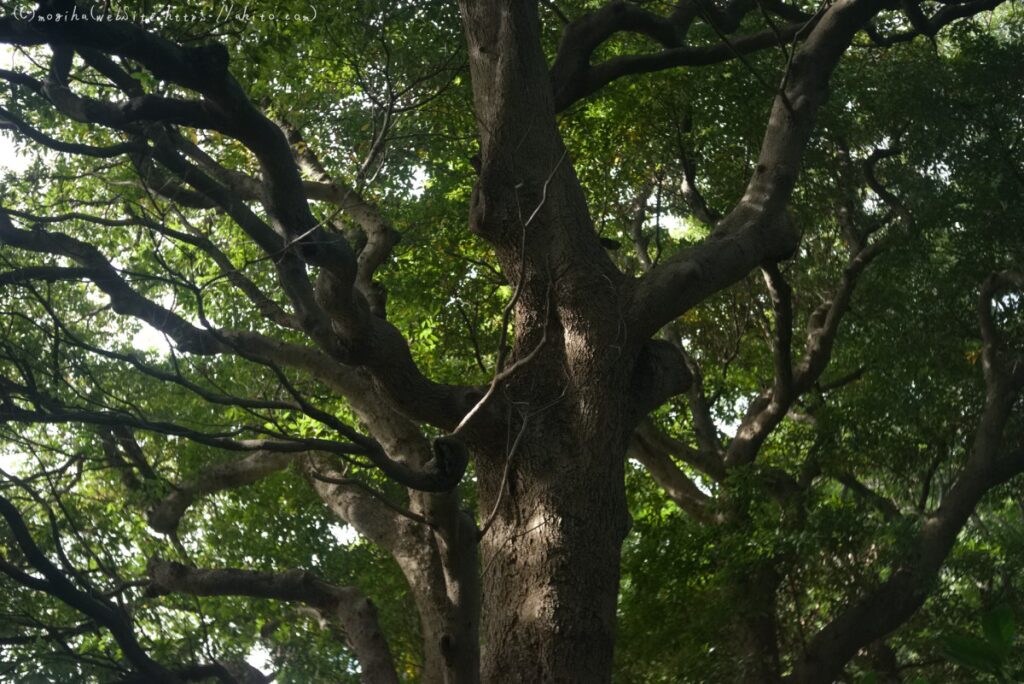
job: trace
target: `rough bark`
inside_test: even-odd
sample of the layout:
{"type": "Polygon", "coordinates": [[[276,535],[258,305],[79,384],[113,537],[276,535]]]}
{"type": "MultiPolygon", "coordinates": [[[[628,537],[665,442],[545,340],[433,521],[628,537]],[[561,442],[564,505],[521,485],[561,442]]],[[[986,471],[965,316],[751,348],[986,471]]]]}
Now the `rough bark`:
{"type": "Polygon", "coordinates": [[[529,419],[520,449],[512,455],[507,477],[502,478],[507,454],[499,449],[483,455],[479,472],[482,510],[497,512],[482,542],[484,614],[483,680],[518,682],[600,682],[609,680],[614,639],[614,619],[619,576],[619,549],[628,527],[622,472],[627,437],[620,428],[625,422],[606,401],[600,408],[586,402],[558,407],[529,419]]]}
{"type": "Polygon", "coordinates": [[[776,605],[776,596],[779,580],[778,574],[774,569],[771,562],[766,562],[751,568],[744,578],[736,578],[732,587],[733,592],[732,605],[737,606],[737,615],[733,623],[735,630],[735,641],[727,646],[733,648],[736,655],[736,675],[738,681],[766,684],[775,684],[780,681],[781,674],[776,605]]]}
{"type": "MultiPolygon", "coordinates": [[[[20,401],[3,403],[0,417],[18,422],[74,422],[182,436],[212,448],[256,453],[187,482],[154,510],[153,527],[171,532],[194,497],[253,482],[310,451],[332,454],[302,459],[311,485],[331,510],[393,556],[407,579],[421,618],[425,682],[607,682],[611,675],[620,545],[629,527],[623,469],[628,447],[691,516],[713,524],[709,501],[673,460],[674,455],[721,483],[733,467],[748,466],[800,395],[820,378],[857,276],[875,254],[865,242],[852,257],[834,300],[814,317],[803,362],[792,366],[792,302],[776,262],[793,253],[799,238],[786,210],[833,69],[857,32],[891,4],[881,0],[835,0],[811,16],[794,7],[770,3],[784,26],[734,37],[755,4],[736,0],[705,8],[721,42],[689,46],[686,33],[704,12],[695,0],[680,2],[668,17],[616,0],[569,21],[551,68],[543,51],[536,3],[525,0],[460,0],[480,143],[479,175],[470,206],[469,228],[490,245],[514,294],[507,310],[515,331],[510,353],[502,348],[489,390],[441,384],[423,375],[399,330],[386,320],[385,299],[374,278],[399,236],[375,205],[329,175],[295,127],[266,118],[227,71],[227,51],[219,46],[182,47],[126,22],[48,24],[0,18],[0,42],[52,46],[53,60],[46,79],[2,71],[4,80],[43,98],[67,119],[105,127],[126,141],[106,147],[60,142],[8,112],[3,114],[21,134],[57,152],[104,158],[128,155],[146,187],[184,205],[219,211],[271,257],[285,304],[261,291],[210,241],[137,216],[130,221],[205,252],[266,319],[308,339],[310,347],[254,333],[199,327],[138,291],[97,246],[58,231],[20,228],[0,209],[0,243],[69,265],[34,266],[0,274],[0,283],[88,279],[109,296],[114,313],[147,322],[173,339],[182,354],[229,354],[277,370],[286,402],[224,396],[130,358],[94,348],[160,380],[177,383],[208,402],[255,409],[300,411],[339,435],[338,439],[236,439],[122,413],[61,406],[29,383],[4,385],[20,401]],[[596,236],[587,201],[558,130],[556,113],[619,77],[677,66],[707,64],[786,44],[792,52],[745,195],[715,226],[711,238],[656,265],[647,258],[645,277],[633,281],[615,266],[596,236]],[[681,346],[650,339],[674,319],[760,266],[764,268],[776,315],[774,383],[753,401],[736,437],[725,447],[716,432],[696,365],[681,346]],[[690,386],[697,448],[669,439],[647,424],[633,434],[644,415],[690,386]],[[228,169],[172,129],[177,125],[218,132],[240,143],[259,165],[259,176],[228,169]],[[298,393],[277,366],[304,371],[343,396],[372,437],[364,436],[298,393]],[[351,218],[367,240],[360,251],[328,232],[310,211],[309,200],[330,201],[351,218]],[[108,102],[76,95],[68,85],[76,53],[126,97],[108,102]],[[339,464],[352,454],[361,456],[408,490],[402,501],[390,501],[339,464]],[[624,31],[653,40],[659,50],[590,63],[603,44],[624,31]],[[481,526],[459,507],[454,488],[467,466],[466,444],[475,458],[481,526]],[[149,94],[109,56],[130,59],[194,99],[149,94]],[[422,423],[453,433],[432,443],[423,435],[422,423]],[[265,218],[245,202],[262,203],[265,218]]],[[[790,678],[795,682],[831,681],[860,646],[899,624],[923,601],[922,580],[934,576],[971,511],[985,491],[1019,471],[1021,459],[996,458],[1005,419],[1021,381],[1020,363],[1008,370],[1013,390],[996,378],[992,322],[985,317],[993,284],[981,310],[990,406],[964,474],[922,528],[918,556],[814,637],[790,678]]],[[[308,603],[340,620],[369,681],[396,682],[395,670],[369,601],[355,590],[333,586],[296,570],[274,575],[237,570],[199,570],[157,561],[149,567],[154,592],[237,594],[308,603]]],[[[109,629],[139,674],[170,682],[176,677],[143,653],[124,616],[72,586],[41,556],[10,505],[0,508],[44,581],[9,567],[0,568],[27,586],[51,593],[109,629]]],[[[768,567],[753,576],[754,600],[741,619],[737,648],[746,656],[740,669],[750,682],[779,679],[773,605],[777,579],[768,567]]],[[[975,0],[942,8],[930,18],[907,2],[915,32],[931,35],[951,20],[997,5],[999,0],[975,0]]]]}
{"type": "Polygon", "coordinates": [[[481,546],[483,573],[483,680],[518,682],[602,682],[610,678],[621,543],[629,524],[624,491],[623,463],[628,437],[641,414],[632,402],[636,369],[643,376],[644,345],[625,336],[621,308],[623,279],[597,240],[581,189],[556,128],[553,98],[539,39],[539,23],[533,3],[499,0],[461,3],[481,141],[481,168],[471,210],[471,228],[492,244],[509,282],[522,284],[515,308],[515,334],[509,375],[501,390],[510,418],[506,427],[470,438],[476,458],[482,517],[486,518],[481,546]]]}

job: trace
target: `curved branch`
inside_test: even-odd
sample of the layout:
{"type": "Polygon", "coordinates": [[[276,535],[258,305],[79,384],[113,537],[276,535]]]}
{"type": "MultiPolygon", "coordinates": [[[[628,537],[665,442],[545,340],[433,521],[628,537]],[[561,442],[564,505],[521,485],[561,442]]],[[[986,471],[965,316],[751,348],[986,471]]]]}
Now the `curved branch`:
{"type": "Polygon", "coordinates": [[[723,463],[717,452],[700,449],[695,449],[684,443],[671,437],[660,430],[648,417],[639,423],[634,436],[644,443],[649,449],[673,455],[682,460],[692,467],[702,472],[714,480],[719,481],[725,477],[725,471],[723,463]]]}
{"type": "Polygon", "coordinates": [[[12,112],[0,106],[0,127],[10,126],[20,134],[50,149],[60,152],[102,158],[114,157],[134,152],[140,152],[146,150],[146,145],[140,141],[125,142],[104,147],[60,141],[36,129],[12,112]]]}
{"type": "Polygon", "coordinates": [[[243,596],[303,603],[317,609],[329,619],[337,621],[360,664],[362,672],[361,681],[367,684],[399,684],[390,650],[379,625],[375,605],[357,588],[332,585],[306,571],[292,570],[281,573],[256,572],[237,569],[198,569],[152,557],[148,564],[147,571],[150,578],[149,595],[157,596],[169,593],[181,593],[196,596],[243,596]]]}
{"type": "Polygon", "coordinates": [[[993,488],[1024,472],[1024,435],[1017,434],[1007,437],[1005,432],[1024,382],[1017,358],[1010,367],[1004,366],[995,349],[997,343],[990,313],[995,282],[1024,287],[1024,278],[1012,273],[1005,281],[1001,274],[991,277],[982,288],[978,307],[984,345],[983,355],[994,364],[985,370],[986,399],[967,461],[935,510],[925,518],[915,541],[913,550],[882,584],[848,606],[811,639],[802,658],[798,660],[786,681],[792,684],[808,684],[833,680],[839,675],[846,662],[865,646],[895,629],[914,613],[927,598],[931,584],[954,545],[959,534],[983,497],[993,488]]]}
{"type": "MultiPolygon", "coordinates": [[[[251,333],[234,334],[196,327],[176,314],[152,302],[138,293],[125,282],[102,253],[92,245],[63,234],[38,230],[27,231],[15,228],[6,212],[0,211],[0,242],[35,252],[60,255],[74,260],[87,269],[89,278],[108,295],[116,312],[143,320],[172,337],[182,350],[201,354],[232,353],[258,361],[268,358],[263,352],[290,348],[286,343],[279,343],[251,333]]],[[[354,451],[367,455],[386,475],[407,486],[426,491],[445,491],[454,487],[462,477],[468,462],[468,455],[464,446],[452,439],[437,439],[434,444],[434,457],[418,469],[391,459],[375,441],[362,438],[332,415],[316,409],[297,398],[304,412],[332,427],[360,445],[354,451]]],[[[94,413],[66,411],[46,414],[45,420],[68,421],[80,417],[88,422],[109,421],[113,417],[94,413]]],[[[415,367],[403,338],[391,336],[391,348],[396,356],[403,353],[410,366],[415,367]]],[[[219,437],[195,433],[193,439],[217,446],[226,446],[230,443],[219,437]]],[[[24,420],[43,416],[11,410],[7,412],[13,420],[24,420]]],[[[179,427],[145,423],[151,426],[180,431],[179,427]]],[[[384,368],[393,377],[401,378],[394,368],[384,368]]],[[[388,351],[382,339],[378,350],[388,351]]],[[[328,450],[337,453],[339,446],[333,445],[328,450]]],[[[432,384],[416,374],[422,383],[432,384]]],[[[395,330],[384,322],[385,330],[395,330]]],[[[141,427],[146,425],[137,421],[135,425],[141,427]]],[[[352,449],[345,446],[344,451],[350,453],[352,449]]]]}
{"type": "Polygon", "coordinates": [[[992,303],[995,296],[1012,288],[1024,291],[1024,272],[1014,271],[1004,271],[991,275],[982,286],[978,299],[977,313],[983,345],[982,350],[982,364],[984,374],[988,382],[995,382],[1000,374],[1006,373],[1015,378],[1024,372],[1024,359],[1019,352],[1008,359],[1004,358],[1003,342],[998,334],[992,312],[992,303]]]}
{"type": "MultiPolygon", "coordinates": [[[[794,369],[790,364],[790,342],[792,334],[792,312],[784,302],[775,303],[777,324],[773,346],[776,374],[773,386],[752,401],[733,439],[726,450],[725,460],[728,467],[752,462],[766,439],[792,409],[796,401],[813,387],[829,364],[840,324],[849,309],[853,293],[861,273],[882,251],[884,242],[877,241],[863,247],[850,258],[831,300],[826,302],[809,317],[806,345],[803,357],[794,369]]],[[[781,277],[768,276],[774,302],[782,283],[781,277]]]]}
{"type": "Polygon", "coordinates": [[[174,491],[152,507],[147,513],[147,522],[153,530],[166,534],[175,534],[180,521],[185,512],[198,497],[250,484],[285,468],[298,457],[303,456],[304,452],[289,453],[265,451],[260,450],[253,453],[239,460],[210,467],[191,480],[178,486],[174,491]]]}
{"type": "MultiPolygon", "coordinates": [[[[625,76],[654,72],[685,66],[704,66],[726,62],[760,51],[779,47],[796,38],[814,24],[812,19],[793,23],[705,46],[684,46],[675,41],[659,40],[667,48],[655,53],[617,56],[594,65],[589,64],[590,53],[578,48],[568,41],[575,38],[568,30],[559,51],[559,56],[551,69],[558,111],[563,110],[575,102],[593,94],[614,81],[625,76]]],[[[669,31],[666,23],[649,20],[652,33],[660,34],[669,31]],[[654,27],[663,27],[655,32],[654,27]]],[[[608,6],[629,6],[625,3],[613,3],[608,6]]]]}
{"type": "MultiPolygon", "coordinates": [[[[50,44],[54,50],[51,73],[38,87],[65,116],[103,125],[152,141],[151,156],[169,171],[226,212],[276,262],[282,285],[292,300],[301,328],[332,356],[345,363],[370,368],[392,402],[416,418],[450,430],[471,404],[465,388],[437,384],[424,377],[413,361],[406,342],[397,329],[371,314],[383,312],[382,301],[372,283],[372,274],[389,252],[396,234],[366,202],[346,196],[346,207],[371,235],[373,244],[357,257],[342,237],[331,233],[311,214],[303,181],[285,134],[253,105],[227,69],[227,51],[221,46],[182,47],[127,22],[27,22],[8,17],[0,19],[0,41],[21,45],[50,44]],[[181,124],[219,131],[238,140],[257,158],[261,169],[260,193],[269,217],[269,226],[247,209],[242,199],[179,155],[165,129],[137,124],[144,121],[181,124]],[[73,50],[86,54],[92,65],[131,96],[126,104],[107,103],[77,96],[66,85],[73,50]],[[200,93],[200,100],[179,100],[141,94],[104,55],[113,54],[138,62],[156,76],[200,93]],[[307,273],[307,265],[319,269],[315,295],[307,273]]],[[[7,80],[36,89],[35,79],[12,76],[7,80]]],[[[338,188],[321,188],[337,199],[338,188]]],[[[150,156],[135,161],[145,168],[150,156]]]]}
{"type": "Polygon", "coordinates": [[[784,85],[776,98],[757,164],[743,197],[717,225],[709,238],[699,245],[682,251],[654,269],[641,280],[634,297],[637,325],[644,333],[652,334],[659,328],[714,293],[738,281],[757,265],[788,258],[798,245],[799,234],[786,215],[786,208],[800,168],[804,149],[810,137],[818,111],[826,99],[829,77],[857,32],[884,6],[883,0],[839,0],[824,11],[801,47],[794,51],[784,85]]]}
{"type": "Polygon", "coordinates": [[[658,445],[648,440],[639,429],[632,437],[627,455],[639,461],[648,471],[657,484],[665,491],[666,495],[685,512],[696,520],[703,522],[711,520],[711,515],[708,508],[713,499],[700,490],[697,486],[674,462],[669,452],[659,449],[658,445]]]}
{"type": "Polygon", "coordinates": [[[89,279],[108,295],[116,312],[137,318],[166,333],[176,341],[183,350],[206,354],[222,351],[222,346],[207,332],[195,327],[176,314],[153,303],[133,290],[121,277],[102,253],[92,245],[63,234],[46,231],[39,228],[29,231],[15,228],[7,211],[0,208],[0,243],[37,253],[57,255],[71,259],[89,271],[89,279]]]}
{"type": "Polygon", "coordinates": [[[0,564],[0,570],[16,581],[20,581],[30,588],[43,591],[73,608],[108,629],[129,662],[152,682],[175,684],[176,678],[171,672],[149,657],[137,641],[128,615],[105,600],[92,596],[75,586],[60,569],[45,556],[33,539],[19,511],[8,499],[0,495],[0,514],[6,521],[16,542],[27,560],[44,578],[37,579],[15,569],[5,562],[0,564]]]}
{"type": "Polygon", "coordinates": [[[916,2],[901,3],[905,13],[913,28],[908,31],[902,31],[888,35],[881,34],[875,26],[869,25],[866,30],[867,35],[876,45],[886,47],[903,42],[908,42],[922,35],[932,38],[942,29],[958,19],[969,17],[993,9],[1006,0],[970,0],[966,2],[947,3],[930,17],[926,16],[916,2]]]}

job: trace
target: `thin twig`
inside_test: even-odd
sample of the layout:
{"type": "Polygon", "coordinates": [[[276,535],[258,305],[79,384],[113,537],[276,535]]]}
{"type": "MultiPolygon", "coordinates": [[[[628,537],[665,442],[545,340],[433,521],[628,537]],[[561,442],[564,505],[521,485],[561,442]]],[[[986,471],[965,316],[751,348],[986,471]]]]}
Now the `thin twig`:
{"type": "MultiPolygon", "coordinates": [[[[519,277],[512,297],[504,308],[498,347],[495,374],[485,394],[466,414],[451,434],[457,435],[494,394],[499,383],[534,358],[547,340],[547,332],[548,314],[545,315],[544,332],[541,340],[531,352],[518,360],[509,367],[505,368],[508,327],[513,309],[521,296],[526,281],[526,245],[527,229],[546,202],[548,188],[556,172],[567,154],[567,150],[563,150],[562,154],[543,184],[541,198],[537,206],[523,224],[522,234],[520,243],[521,259],[519,277]]],[[[549,283],[548,309],[550,309],[550,281],[549,283]]]]}
{"type": "Polygon", "coordinates": [[[512,461],[525,434],[528,422],[528,416],[523,414],[521,426],[508,452],[498,493],[491,511],[478,532],[478,540],[484,537],[496,519],[507,485],[508,477],[510,473],[512,461]]]}

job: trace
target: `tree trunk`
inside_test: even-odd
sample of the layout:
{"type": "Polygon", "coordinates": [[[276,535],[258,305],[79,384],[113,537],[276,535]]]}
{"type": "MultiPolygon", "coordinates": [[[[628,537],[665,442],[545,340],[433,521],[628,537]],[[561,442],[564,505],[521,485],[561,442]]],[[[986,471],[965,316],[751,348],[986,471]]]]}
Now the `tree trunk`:
{"type": "Polygon", "coordinates": [[[776,595],[779,579],[769,563],[752,569],[745,579],[740,579],[733,587],[734,596],[733,603],[740,607],[737,614],[737,631],[736,638],[738,681],[762,684],[776,684],[781,680],[777,630],[776,595]]]}
{"type": "Polygon", "coordinates": [[[515,342],[508,367],[500,367],[495,401],[509,417],[503,428],[471,429],[484,534],[481,542],[482,582],[482,681],[487,682],[608,682],[611,676],[621,543],[629,526],[623,465],[629,438],[641,416],[681,389],[688,376],[680,360],[671,366],[646,335],[631,337],[630,303],[634,293],[597,238],[585,196],[559,134],[548,67],[541,45],[536,3],[522,0],[461,0],[460,7],[466,35],[480,139],[480,167],[470,212],[470,230],[491,245],[513,292],[515,342]]]}
{"type": "Polygon", "coordinates": [[[413,511],[427,516],[437,527],[433,530],[417,527],[421,538],[406,551],[394,554],[409,583],[420,614],[424,649],[424,669],[420,684],[476,684],[480,681],[479,640],[479,583],[476,526],[467,513],[459,510],[456,499],[449,494],[412,493],[413,511]]]}
{"type": "Polygon", "coordinates": [[[628,528],[623,473],[626,438],[625,422],[610,401],[575,401],[527,419],[523,442],[512,457],[502,495],[501,485],[508,453],[500,449],[478,460],[482,512],[492,512],[499,497],[497,513],[482,542],[484,620],[483,682],[603,682],[610,681],[621,543],[628,528]]]}

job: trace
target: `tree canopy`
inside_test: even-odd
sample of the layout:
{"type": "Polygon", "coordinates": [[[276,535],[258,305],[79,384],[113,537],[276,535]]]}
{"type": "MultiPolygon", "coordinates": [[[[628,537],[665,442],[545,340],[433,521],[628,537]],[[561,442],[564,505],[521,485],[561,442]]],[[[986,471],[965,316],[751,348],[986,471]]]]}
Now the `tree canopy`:
{"type": "Polygon", "coordinates": [[[763,683],[1024,681],[1024,439],[1024,10],[1014,0],[359,0],[176,4],[129,0],[119,4],[0,2],[0,126],[24,165],[0,182],[0,682],[759,682],[763,683]]]}

